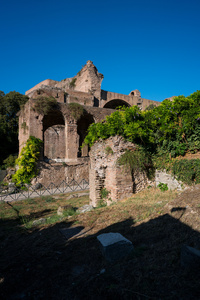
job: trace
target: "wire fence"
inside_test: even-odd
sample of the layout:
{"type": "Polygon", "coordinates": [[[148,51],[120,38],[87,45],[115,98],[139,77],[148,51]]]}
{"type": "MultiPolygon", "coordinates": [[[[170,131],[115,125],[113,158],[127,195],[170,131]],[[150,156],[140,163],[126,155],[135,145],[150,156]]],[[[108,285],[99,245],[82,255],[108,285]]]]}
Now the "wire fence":
{"type": "Polygon", "coordinates": [[[68,183],[64,181],[58,186],[51,182],[47,187],[46,187],[42,185],[34,185],[36,186],[24,185],[18,186],[12,185],[7,187],[3,186],[0,186],[0,201],[14,201],[21,200],[29,198],[35,198],[35,197],[51,195],[56,194],[62,194],[71,192],[76,191],[85,190],[89,189],[89,183],[88,181],[83,179],[82,181],[78,182],[73,179],[72,181],[68,183]]]}

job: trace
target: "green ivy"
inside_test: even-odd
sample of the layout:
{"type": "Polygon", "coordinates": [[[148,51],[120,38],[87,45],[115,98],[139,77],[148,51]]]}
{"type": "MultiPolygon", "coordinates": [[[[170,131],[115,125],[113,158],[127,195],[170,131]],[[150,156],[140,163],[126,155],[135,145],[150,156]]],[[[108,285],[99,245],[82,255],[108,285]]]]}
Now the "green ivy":
{"type": "Polygon", "coordinates": [[[14,182],[18,185],[25,183],[29,184],[32,178],[36,177],[37,175],[37,162],[39,158],[42,145],[43,142],[39,139],[34,137],[35,136],[30,136],[22,150],[16,162],[19,168],[13,176],[12,178],[14,182]]]}

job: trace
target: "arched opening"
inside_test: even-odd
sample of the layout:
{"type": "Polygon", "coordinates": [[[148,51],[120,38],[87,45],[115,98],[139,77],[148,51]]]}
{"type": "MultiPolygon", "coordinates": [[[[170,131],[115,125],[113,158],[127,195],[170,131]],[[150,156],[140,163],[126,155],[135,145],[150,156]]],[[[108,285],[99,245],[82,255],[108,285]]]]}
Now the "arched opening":
{"type": "Polygon", "coordinates": [[[83,114],[85,115],[81,116],[77,123],[77,132],[79,136],[79,142],[78,157],[84,157],[88,156],[89,152],[89,148],[88,145],[85,145],[82,149],[83,142],[87,134],[87,130],[90,125],[90,124],[94,123],[94,119],[92,115],[88,114],[83,114]]]}
{"type": "Polygon", "coordinates": [[[61,159],[61,160],[65,159],[65,123],[64,118],[62,114],[59,110],[53,110],[43,117],[43,140],[44,144],[43,151],[43,157],[49,159],[57,160],[61,159]]]}
{"type": "Polygon", "coordinates": [[[104,108],[116,109],[121,106],[130,107],[130,106],[126,101],[119,99],[115,99],[113,100],[112,100],[108,102],[104,105],[104,108]]]}

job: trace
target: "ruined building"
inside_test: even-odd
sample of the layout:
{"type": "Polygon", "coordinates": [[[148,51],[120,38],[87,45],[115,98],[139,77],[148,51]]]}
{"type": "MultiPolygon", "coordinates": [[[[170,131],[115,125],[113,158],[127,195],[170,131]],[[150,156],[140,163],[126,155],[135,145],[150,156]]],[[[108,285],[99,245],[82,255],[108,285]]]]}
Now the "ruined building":
{"type": "MultiPolygon", "coordinates": [[[[137,105],[142,111],[151,104],[159,105],[159,102],[142,98],[140,92],[136,90],[131,91],[129,95],[125,95],[107,91],[101,90],[101,83],[103,79],[103,75],[99,72],[92,62],[88,61],[84,67],[80,70],[76,76],[59,81],[48,79],[41,82],[26,92],[26,95],[30,98],[21,111],[19,115],[19,147],[20,151],[29,136],[34,136],[41,139],[44,143],[42,156],[48,160],[67,164],[67,166],[83,164],[87,166],[88,156],[88,146],[81,147],[88,128],[91,123],[102,121],[108,115],[112,113],[114,109],[119,106],[130,106],[137,105]],[[35,110],[35,104],[49,97],[52,97],[57,100],[58,105],[49,111],[35,110]],[[75,112],[79,109],[79,115],[75,112]]],[[[64,178],[68,177],[65,173],[64,178]]]]}

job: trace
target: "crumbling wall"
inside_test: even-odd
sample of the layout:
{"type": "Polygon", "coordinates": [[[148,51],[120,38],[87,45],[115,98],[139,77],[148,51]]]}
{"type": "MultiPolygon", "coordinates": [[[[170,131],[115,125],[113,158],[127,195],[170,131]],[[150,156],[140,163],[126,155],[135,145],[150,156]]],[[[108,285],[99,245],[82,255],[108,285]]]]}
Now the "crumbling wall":
{"type": "Polygon", "coordinates": [[[63,181],[67,183],[70,183],[73,179],[79,183],[83,180],[89,181],[89,158],[84,158],[79,160],[77,163],[56,163],[52,161],[48,163],[44,162],[39,162],[39,175],[35,178],[32,180],[32,184],[40,183],[44,186],[47,187],[52,183],[56,186],[60,186],[63,181]]]}
{"type": "Polygon", "coordinates": [[[105,141],[101,140],[96,142],[92,147],[90,153],[89,181],[90,183],[90,199],[91,203],[95,208],[102,197],[102,189],[108,193],[106,200],[108,204],[118,201],[122,199],[140,191],[146,187],[149,183],[148,179],[145,173],[137,173],[133,174],[129,168],[119,165],[118,160],[125,152],[127,150],[133,151],[138,147],[119,136],[114,136],[116,137],[111,137],[105,141]]]}

